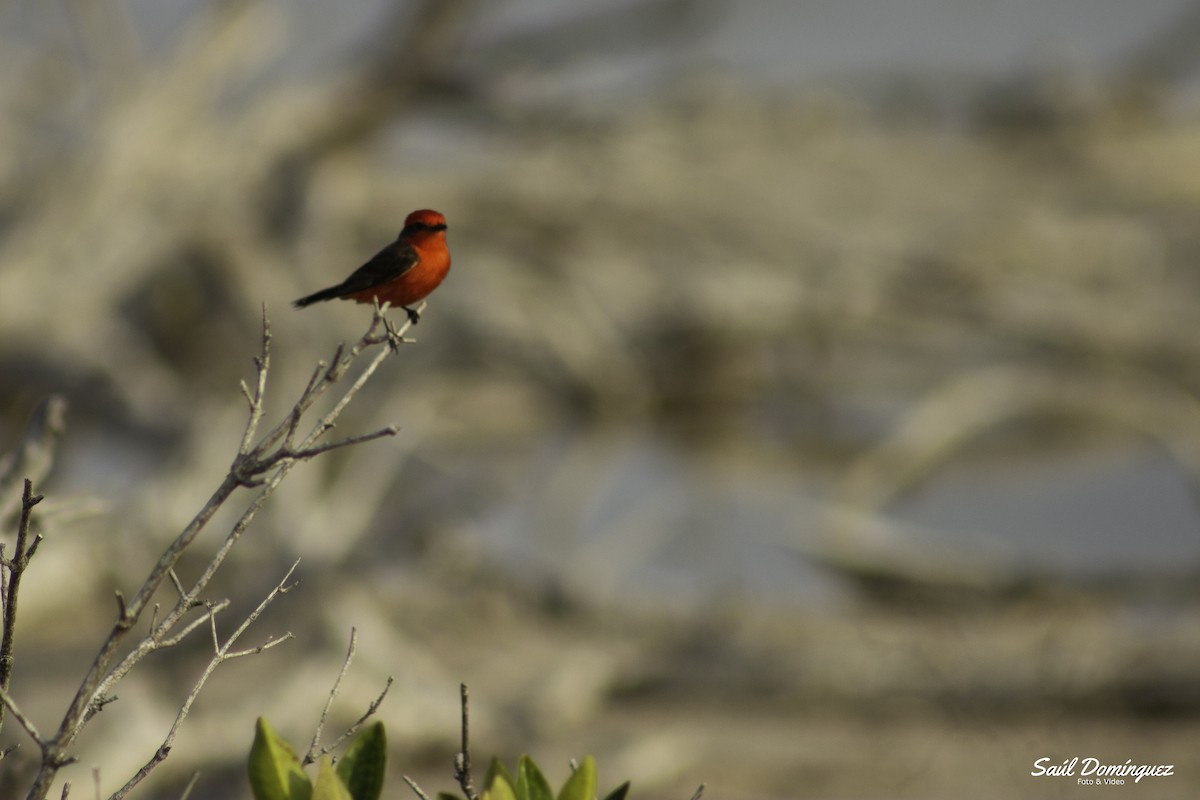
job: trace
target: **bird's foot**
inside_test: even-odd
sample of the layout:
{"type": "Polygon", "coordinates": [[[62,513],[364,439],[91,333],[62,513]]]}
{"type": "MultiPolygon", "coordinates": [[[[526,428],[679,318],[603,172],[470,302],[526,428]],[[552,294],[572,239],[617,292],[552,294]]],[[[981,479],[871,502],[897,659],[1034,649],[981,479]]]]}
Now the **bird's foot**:
{"type": "Polygon", "coordinates": [[[401,306],[406,313],[411,324],[415,325],[419,322],[420,316],[420,312],[413,308],[406,306],[401,306]]]}
{"type": "Polygon", "coordinates": [[[407,341],[399,330],[384,316],[383,320],[386,336],[389,348],[395,353],[399,352],[400,345],[407,341]]]}

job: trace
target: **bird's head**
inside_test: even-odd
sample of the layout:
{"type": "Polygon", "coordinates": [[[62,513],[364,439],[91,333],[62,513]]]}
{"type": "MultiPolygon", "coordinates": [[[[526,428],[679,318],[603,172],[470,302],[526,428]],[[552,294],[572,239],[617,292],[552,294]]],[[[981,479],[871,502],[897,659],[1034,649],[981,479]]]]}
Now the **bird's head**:
{"type": "Polygon", "coordinates": [[[445,232],[447,228],[446,219],[442,213],[428,209],[422,209],[410,213],[406,218],[402,235],[428,235],[445,232]]]}

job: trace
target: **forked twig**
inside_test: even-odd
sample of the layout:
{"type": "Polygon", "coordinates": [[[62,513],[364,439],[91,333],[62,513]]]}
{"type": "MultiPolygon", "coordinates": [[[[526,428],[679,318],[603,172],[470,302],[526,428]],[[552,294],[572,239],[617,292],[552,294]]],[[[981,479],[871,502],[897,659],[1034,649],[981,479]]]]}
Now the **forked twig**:
{"type": "Polygon", "coordinates": [[[207,617],[210,623],[214,647],[213,654],[201,675],[194,684],[178,713],[166,737],[151,759],[122,787],[110,796],[110,800],[120,800],[147,777],[154,768],[168,756],[177,733],[202,689],[216,668],[226,661],[245,656],[257,654],[293,638],[290,632],[281,637],[269,639],[260,646],[235,652],[231,648],[274,600],[295,586],[289,582],[299,563],[297,558],[281,580],[248,616],[241,623],[229,637],[222,643],[216,629],[216,615],[219,607],[223,608],[225,604],[215,604],[210,608],[207,617]]]}
{"type": "Polygon", "coordinates": [[[303,766],[313,763],[323,756],[335,750],[348,738],[358,731],[366,721],[376,713],[394,681],[392,677],[388,676],[384,688],[378,697],[369,704],[366,711],[328,746],[320,747],[320,737],[334,699],[339,691],[341,683],[352,661],[356,651],[357,637],[357,630],[352,627],[349,645],[345,658],[336,678],[320,717],[309,749],[302,761],[303,766]]]}
{"type": "Polygon", "coordinates": [[[320,738],[330,710],[335,698],[339,691],[341,683],[353,659],[356,650],[357,640],[357,628],[351,627],[350,639],[345,657],[329,693],[315,729],[313,738],[309,748],[302,762],[303,765],[311,764],[324,753],[318,754],[320,738]]]}

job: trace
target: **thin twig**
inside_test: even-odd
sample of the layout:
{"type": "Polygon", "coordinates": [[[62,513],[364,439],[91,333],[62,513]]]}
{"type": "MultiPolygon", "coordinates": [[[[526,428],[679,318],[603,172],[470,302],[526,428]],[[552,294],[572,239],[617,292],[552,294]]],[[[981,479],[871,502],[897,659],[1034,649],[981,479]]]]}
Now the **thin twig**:
{"type": "Polygon", "coordinates": [[[316,447],[312,447],[290,452],[287,457],[298,459],[308,459],[330,451],[383,438],[397,435],[399,431],[399,426],[390,426],[370,433],[348,437],[316,447]]]}
{"type": "Polygon", "coordinates": [[[455,760],[455,777],[468,800],[477,800],[478,796],[473,783],[470,754],[469,735],[469,694],[467,684],[463,683],[460,687],[461,707],[461,750],[455,760]]]}
{"type": "Polygon", "coordinates": [[[254,398],[244,380],[240,380],[239,383],[242,393],[248,404],[248,409],[253,412],[255,404],[254,398]]]}
{"type": "Polygon", "coordinates": [[[214,652],[201,675],[195,683],[180,709],[166,737],[151,759],[120,789],[111,795],[109,800],[120,800],[149,775],[151,771],[169,755],[173,742],[180,727],[188,715],[193,704],[212,673],[225,661],[266,650],[292,638],[291,633],[275,639],[271,639],[259,647],[244,651],[231,652],[231,648],[244,633],[261,615],[274,599],[290,590],[289,580],[300,562],[297,558],[283,578],[222,644],[217,635],[215,622],[216,606],[210,608],[208,616],[214,639],[214,652]]]}
{"type": "Polygon", "coordinates": [[[168,576],[172,584],[176,589],[180,597],[186,596],[186,592],[174,568],[168,569],[168,576]]]}
{"type": "Polygon", "coordinates": [[[98,697],[90,706],[85,721],[88,721],[97,714],[104,710],[104,708],[120,699],[115,695],[98,697]]]}
{"type": "Polygon", "coordinates": [[[0,687],[0,706],[7,709],[31,738],[44,752],[46,748],[46,743],[31,720],[21,711],[6,689],[0,687]]]}
{"type": "MultiPolygon", "coordinates": [[[[103,679],[121,643],[164,578],[186,549],[238,486],[237,480],[229,474],[193,519],[167,548],[133,599],[127,604],[94,658],[56,732],[49,744],[54,757],[45,760],[29,792],[31,798],[45,797],[57,769],[55,763],[73,742],[89,715],[96,698],[107,695],[108,683],[103,679]]],[[[130,666],[157,646],[146,646],[144,639],[143,645],[135,650],[136,657],[130,666]]],[[[174,624],[176,611],[172,611],[160,625],[174,624]]]]}
{"type": "MultiPolygon", "coordinates": [[[[309,434],[301,443],[300,450],[310,447],[317,438],[331,428],[334,421],[354,398],[382,363],[392,352],[386,348],[381,348],[380,352],[368,365],[328,413],[317,423],[309,434]]],[[[340,361],[336,361],[330,368],[330,375],[336,375],[336,379],[340,379],[353,361],[365,348],[387,342],[386,337],[379,339],[373,337],[374,330],[383,324],[384,319],[380,311],[376,310],[367,332],[340,361]]],[[[411,321],[405,321],[397,330],[402,335],[411,325],[411,321]]]]}
{"type": "Polygon", "coordinates": [[[302,761],[302,766],[314,763],[319,756],[317,752],[320,746],[320,738],[330,710],[335,698],[339,692],[341,683],[353,659],[356,650],[357,640],[357,633],[356,628],[352,627],[350,633],[350,639],[344,660],[326,700],[318,721],[310,747],[302,761]]]}
{"type": "Polygon", "coordinates": [[[187,800],[199,780],[200,775],[199,771],[195,771],[192,775],[180,796],[180,800],[187,800]]]}
{"type": "Polygon", "coordinates": [[[696,790],[690,799],[691,800],[700,800],[706,788],[705,784],[701,783],[696,790]]]}
{"type": "Polygon", "coordinates": [[[326,746],[317,754],[317,758],[335,750],[346,740],[353,735],[376,713],[394,682],[394,678],[389,676],[382,691],[368,706],[362,715],[344,731],[330,744],[326,746]]]}
{"type": "MultiPolygon", "coordinates": [[[[375,337],[375,331],[383,324],[383,317],[376,311],[364,335],[346,352],[344,345],[339,344],[332,359],[319,380],[315,382],[310,381],[309,385],[301,395],[290,414],[265,435],[251,452],[261,454],[295,428],[299,420],[328,389],[339,381],[362,352],[369,347],[381,344],[384,340],[375,337]]],[[[301,445],[301,449],[310,446],[315,439],[331,427],[333,422],[383,360],[391,353],[383,349],[354,384],[348,389],[334,409],[325,415],[301,445]]]]}
{"type": "Polygon", "coordinates": [[[171,637],[159,637],[157,641],[159,650],[177,645],[191,633],[206,622],[210,615],[214,615],[222,611],[229,606],[231,601],[227,599],[222,600],[205,606],[208,613],[199,617],[191,622],[171,637]]]}
{"type": "Polygon", "coordinates": [[[238,452],[244,454],[250,452],[250,446],[263,416],[267,376],[270,363],[270,349],[271,333],[265,303],[262,307],[262,337],[261,354],[255,361],[257,372],[257,379],[255,393],[251,396],[243,380],[241,387],[249,402],[250,412],[238,452]]]}
{"type": "MultiPolygon", "coordinates": [[[[21,512],[13,556],[10,562],[4,568],[9,572],[3,600],[3,631],[0,637],[0,691],[7,693],[10,686],[14,658],[14,639],[17,616],[18,600],[21,580],[35,548],[29,547],[28,538],[33,508],[43,499],[43,495],[34,495],[32,481],[25,478],[21,504],[21,512]]],[[[0,729],[3,725],[6,703],[0,705],[0,729]]]]}
{"type": "Polygon", "coordinates": [[[413,779],[406,775],[402,775],[402,778],[414,793],[422,800],[430,800],[430,798],[413,779]]]}

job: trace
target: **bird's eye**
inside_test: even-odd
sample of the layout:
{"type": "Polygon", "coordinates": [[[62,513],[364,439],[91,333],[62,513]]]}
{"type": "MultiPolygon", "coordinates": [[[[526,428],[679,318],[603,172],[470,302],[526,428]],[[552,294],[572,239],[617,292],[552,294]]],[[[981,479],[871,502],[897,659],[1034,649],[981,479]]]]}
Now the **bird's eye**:
{"type": "Polygon", "coordinates": [[[443,231],[447,229],[446,224],[432,224],[424,222],[414,222],[407,226],[406,225],[406,230],[432,232],[443,231]]]}

